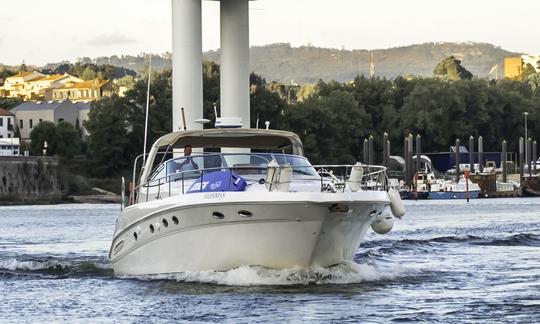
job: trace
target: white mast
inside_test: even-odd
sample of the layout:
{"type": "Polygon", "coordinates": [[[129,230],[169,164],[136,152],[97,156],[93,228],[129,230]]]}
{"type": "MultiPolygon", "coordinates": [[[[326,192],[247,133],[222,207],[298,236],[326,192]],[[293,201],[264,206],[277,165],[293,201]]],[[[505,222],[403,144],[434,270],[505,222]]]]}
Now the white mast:
{"type": "Polygon", "coordinates": [[[144,165],[146,161],[146,157],[147,137],[148,128],[149,108],[150,93],[151,79],[151,62],[152,58],[150,53],[149,55],[148,76],[147,98],[146,105],[145,127],[144,136],[143,158],[143,165],[144,165]]]}

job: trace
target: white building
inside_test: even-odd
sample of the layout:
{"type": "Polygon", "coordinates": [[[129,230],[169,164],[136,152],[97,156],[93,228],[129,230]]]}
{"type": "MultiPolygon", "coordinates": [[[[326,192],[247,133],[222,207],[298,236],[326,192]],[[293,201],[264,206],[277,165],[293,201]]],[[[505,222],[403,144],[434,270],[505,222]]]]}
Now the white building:
{"type": "Polygon", "coordinates": [[[16,75],[6,78],[3,87],[0,87],[3,96],[26,99],[34,99],[38,95],[39,89],[34,89],[34,86],[32,85],[32,81],[40,80],[46,77],[45,75],[35,71],[30,72],[20,72],[16,75]]]}
{"type": "Polygon", "coordinates": [[[11,110],[16,114],[16,120],[20,135],[23,140],[29,140],[33,128],[43,121],[49,121],[54,123],[55,125],[62,121],[65,121],[75,125],[78,114],[78,112],[73,108],[71,103],[67,101],[59,102],[60,101],[43,102],[39,101],[37,102],[25,102],[11,110]]]}
{"type": "Polygon", "coordinates": [[[11,112],[4,109],[0,108],[0,139],[5,138],[12,138],[14,137],[14,133],[15,115],[11,112]]]}
{"type": "MultiPolygon", "coordinates": [[[[25,102],[11,110],[15,114],[16,124],[19,130],[21,138],[24,140],[28,140],[30,138],[30,134],[34,127],[43,121],[48,121],[53,123],[56,125],[60,122],[64,121],[69,123],[76,127],[83,127],[84,121],[88,120],[88,113],[91,108],[90,103],[77,103],[77,105],[70,101],[66,100],[62,101],[25,102]]],[[[86,132],[83,128],[83,133],[86,134],[86,132]]]]}
{"type": "Polygon", "coordinates": [[[20,155],[20,142],[19,138],[15,138],[11,137],[13,138],[0,138],[0,156],[15,156],[20,155]]]}

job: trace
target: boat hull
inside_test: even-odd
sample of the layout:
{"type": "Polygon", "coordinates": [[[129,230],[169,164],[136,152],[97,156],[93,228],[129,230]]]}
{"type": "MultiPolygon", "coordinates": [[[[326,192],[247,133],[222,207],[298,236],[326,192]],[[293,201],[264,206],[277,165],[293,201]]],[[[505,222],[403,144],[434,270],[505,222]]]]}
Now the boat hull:
{"type": "Polygon", "coordinates": [[[328,200],[329,194],[315,197],[298,193],[296,199],[280,199],[279,193],[267,200],[251,201],[227,199],[218,203],[200,204],[186,204],[181,201],[167,203],[164,198],[161,205],[168,205],[164,208],[154,209],[151,203],[135,205],[124,212],[124,218],[138,220],[119,229],[111,248],[110,257],[116,275],[134,275],[157,274],[212,270],[221,271],[245,265],[254,265],[272,268],[307,268],[313,266],[329,266],[351,260],[369,226],[390,205],[386,192],[374,193],[363,199],[355,199],[355,193],[343,194],[338,199],[328,200]],[[148,214],[140,219],[141,213],[148,214]],[[179,221],[176,225],[173,216],[179,221]]]}
{"type": "Polygon", "coordinates": [[[466,192],[460,191],[437,191],[429,192],[429,199],[467,199],[467,194],[469,199],[476,199],[480,196],[480,192],[479,190],[477,191],[469,191],[468,194],[466,192]]]}
{"type": "Polygon", "coordinates": [[[408,200],[424,200],[429,199],[429,192],[425,191],[412,192],[410,191],[401,191],[400,194],[401,199],[408,200]]]}

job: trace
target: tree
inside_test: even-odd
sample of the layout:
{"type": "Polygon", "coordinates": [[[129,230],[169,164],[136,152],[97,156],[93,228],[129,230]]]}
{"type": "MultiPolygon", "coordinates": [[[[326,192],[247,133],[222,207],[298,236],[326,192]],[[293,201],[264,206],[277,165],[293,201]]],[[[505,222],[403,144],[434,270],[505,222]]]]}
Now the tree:
{"type": "Polygon", "coordinates": [[[115,81],[118,86],[125,87],[127,91],[133,89],[135,82],[135,81],[134,77],[130,75],[127,75],[115,81]]]}
{"type": "Polygon", "coordinates": [[[63,157],[71,158],[75,155],[80,153],[81,149],[81,142],[80,138],[79,133],[74,126],[69,123],[65,122],[60,122],[56,127],[58,141],[57,146],[57,154],[63,157]]]}
{"type": "Polygon", "coordinates": [[[0,97],[0,108],[8,109],[8,110],[13,108],[19,105],[23,102],[23,100],[19,98],[12,98],[4,97],[0,97]]]}
{"type": "Polygon", "coordinates": [[[31,142],[30,151],[32,155],[42,155],[43,151],[45,142],[47,142],[47,148],[46,155],[50,156],[55,155],[57,150],[58,136],[54,123],[47,121],[43,121],[34,127],[30,134],[30,138],[31,142]]]}
{"type": "Polygon", "coordinates": [[[16,74],[17,73],[4,68],[3,68],[1,69],[0,70],[0,85],[2,85],[4,83],[5,79],[12,76],[16,74]]]}
{"type": "Polygon", "coordinates": [[[533,65],[532,65],[529,63],[527,63],[524,68],[519,78],[522,81],[527,81],[531,75],[535,75],[536,74],[536,70],[533,65]]]}
{"type": "Polygon", "coordinates": [[[461,65],[461,61],[457,59],[453,56],[451,56],[438,63],[433,72],[434,77],[452,81],[460,79],[472,79],[473,76],[471,72],[461,65]]]}
{"type": "Polygon", "coordinates": [[[285,100],[278,93],[268,90],[264,85],[258,86],[253,85],[252,88],[250,98],[250,119],[251,117],[250,127],[255,128],[257,123],[257,118],[259,118],[259,127],[264,128],[264,121],[270,121],[273,129],[281,129],[283,126],[284,112],[287,106],[285,100]]]}
{"type": "MultiPolygon", "coordinates": [[[[219,65],[211,61],[205,60],[203,63],[203,104],[204,108],[203,113],[203,117],[211,120],[215,120],[214,103],[219,112],[220,106],[220,69],[219,65]]],[[[213,127],[209,123],[206,127],[213,127]]]]}
{"type": "Polygon", "coordinates": [[[129,126],[128,121],[130,105],[126,98],[120,98],[116,96],[112,96],[93,103],[93,108],[89,113],[89,120],[83,124],[90,133],[88,140],[88,148],[87,152],[88,156],[92,161],[94,166],[90,172],[93,175],[101,177],[109,177],[128,167],[133,157],[135,148],[131,145],[128,133],[129,126]]]}
{"type": "Polygon", "coordinates": [[[353,95],[342,90],[334,90],[326,96],[313,96],[297,104],[294,108],[287,110],[284,118],[287,122],[284,128],[296,133],[303,139],[306,154],[313,163],[353,163],[357,161],[360,153],[360,140],[368,134],[366,130],[370,120],[369,116],[353,95]]]}
{"type": "Polygon", "coordinates": [[[95,71],[89,67],[86,67],[82,74],[79,76],[84,80],[94,80],[96,77],[97,76],[95,71]]]}

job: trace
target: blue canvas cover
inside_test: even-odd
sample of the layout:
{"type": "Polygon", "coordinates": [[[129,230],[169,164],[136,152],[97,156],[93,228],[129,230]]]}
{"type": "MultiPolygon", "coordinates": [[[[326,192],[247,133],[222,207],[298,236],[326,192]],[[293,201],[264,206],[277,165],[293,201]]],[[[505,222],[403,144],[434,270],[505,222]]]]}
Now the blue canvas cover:
{"type": "Polygon", "coordinates": [[[233,172],[227,171],[215,171],[217,172],[206,173],[201,177],[200,177],[192,184],[187,193],[210,192],[237,191],[244,191],[246,187],[246,181],[242,177],[237,174],[233,172]]]}

